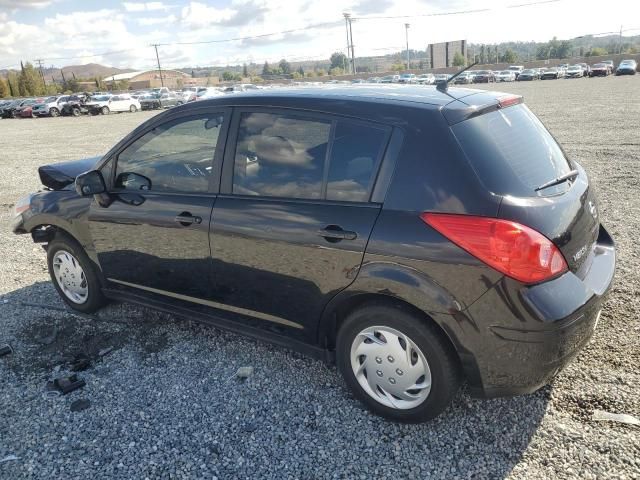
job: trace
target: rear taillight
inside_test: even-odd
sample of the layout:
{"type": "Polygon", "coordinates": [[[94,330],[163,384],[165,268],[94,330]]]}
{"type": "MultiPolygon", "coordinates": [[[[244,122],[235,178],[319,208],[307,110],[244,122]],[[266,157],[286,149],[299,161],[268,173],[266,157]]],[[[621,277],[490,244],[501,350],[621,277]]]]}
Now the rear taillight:
{"type": "Polygon", "coordinates": [[[531,228],[511,221],[492,218],[461,215],[422,213],[421,219],[451,241],[485,263],[504,274],[524,283],[536,283],[547,280],[567,271],[568,267],[562,254],[550,240],[531,228]]]}

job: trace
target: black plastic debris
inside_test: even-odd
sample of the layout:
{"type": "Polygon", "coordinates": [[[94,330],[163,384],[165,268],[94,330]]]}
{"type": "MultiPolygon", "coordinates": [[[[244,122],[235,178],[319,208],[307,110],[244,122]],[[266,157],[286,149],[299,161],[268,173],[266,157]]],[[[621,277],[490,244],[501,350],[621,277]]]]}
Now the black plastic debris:
{"type": "Polygon", "coordinates": [[[91,404],[90,400],[86,399],[79,399],[71,403],[70,410],[73,412],[79,412],[85,410],[89,408],[91,404]]]}
{"type": "Polygon", "coordinates": [[[91,366],[91,362],[88,356],[82,354],[78,354],[70,364],[70,371],[75,372],[83,371],[87,369],[91,366]]]}
{"type": "Polygon", "coordinates": [[[10,345],[7,344],[7,345],[0,346],[0,357],[8,355],[14,352],[10,345]]]}
{"type": "Polygon", "coordinates": [[[86,383],[83,379],[79,379],[75,374],[68,377],[59,378],[54,380],[50,383],[53,389],[59,391],[63,396],[76,390],[84,387],[86,383]]]}

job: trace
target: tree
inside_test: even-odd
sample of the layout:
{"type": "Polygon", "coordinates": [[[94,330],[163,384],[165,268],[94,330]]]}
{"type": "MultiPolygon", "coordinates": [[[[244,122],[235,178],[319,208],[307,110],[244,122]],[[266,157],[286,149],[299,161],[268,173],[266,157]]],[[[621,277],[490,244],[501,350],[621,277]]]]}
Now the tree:
{"type": "Polygon", "coordinates": [[[262,72],[262,75],[269,75],[272,73],[269,65],[267,61],[265,61],[262,72]]]}
{"type": "Polygon", "coordinates": [[[44,84],[40,75],[29,61],[23,66],[18,81],[18,85],[21,96],[32,96],[43,95],[45,90],[44,84]]]}
{"type": "Polygon", "coordinates": [[[461,52],[455,52],[453,60],[453,66],[455,66],[460,67],[465,65],[465,59],[461,52]]]}
{"type": "Polygon", "coordinates": [[[343,69],[344,70],[345,70],[349,62],[345,54],[341,52],[334,52],[331,56],[330,58],[331,66],[330,68],[334,68],[338,67],[343,69]]]}
{"type": "Polygon", "coordinates": [[[329,70],[329,74],[333,76],[336,76],[343,75],[344,72],[342,68],[340,67],[334,67],[329,70]]]}
{"type": "Polygon", "coordinates": [[[305,73],[303,67],[301,66],[300,65],[297,71],[298,74],[300,74],[300,76],[304,77],[305,73]]]}
{"type": "Polygon", "coordinates": [[[4,78],[0,77],[0,98],[4,98],[10,96],[10,93],[8,84],[5,80],[4,78]]]}
{"type": "Polygon", "coordinates": [[[243,64],[242,76],[245,78],[249,77],[249,74],[248,69],[246,64],[247,63],[243,64]]]}
{"type": "Polygon", "coordinates": [[[282,59],[279,63],[279,68],[281,73],[284,74],[290,74],[291,72],[291,67],[289,63],[284,59],[282,59]]]}
{"type": "Polygon", "coordinates": [[[9,92],[12,97],[16,97],[20,96],[19,86],[18,81],[18,74],[14,71],[10,71],[7,75],[7,83],[9,88],[9,92]]]}
{"type": "Polygon", "coordinates": [[[515,63],[517,60],[517,55],[512,49],[508,48],[507,48],[502,56],[502,62],[507,63],[515,63]]]}
{"type": "Polygon", "coordinates": [[[598,47],[594,47],[596,48],[592,48],[589,52],[587,52],[586,56],[600,56],[607,55],[608,51],[604,48],[598,47]]]}
{"type": "Polygon", "coordinates": [[[224,71],[222,75],[222,80],[225,81],[230,81],[234,80],[234,75],[233,73],[228,71],[224,71]]]}

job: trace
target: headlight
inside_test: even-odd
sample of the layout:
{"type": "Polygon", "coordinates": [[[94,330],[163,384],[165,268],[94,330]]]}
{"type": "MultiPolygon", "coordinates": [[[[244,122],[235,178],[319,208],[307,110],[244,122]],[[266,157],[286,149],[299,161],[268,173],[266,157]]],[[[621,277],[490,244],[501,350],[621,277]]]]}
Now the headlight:
{"type": "Polygon", "coordinates": [[[26,196],[19,199],[16,203],[14,207],[14,216],[18,216],[27,211],[30,209],[31,200],[33,196],[34,195],[30,194],[26,196]]]}

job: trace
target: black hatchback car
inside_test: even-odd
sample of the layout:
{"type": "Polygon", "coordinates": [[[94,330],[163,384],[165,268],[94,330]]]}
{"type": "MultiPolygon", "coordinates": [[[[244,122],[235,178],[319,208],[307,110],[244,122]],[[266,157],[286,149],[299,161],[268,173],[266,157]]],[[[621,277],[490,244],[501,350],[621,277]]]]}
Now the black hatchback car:
{"type": "Polygon", "coordinates": [[[519,97],[454,87],[446,92],[423,86],[375,85],[275,90],[225,96],[172,108],[141,125],[100,158],[41,167],[39,172],[46,189],[18,201],[13,231],[45,244],[54,287],[69,306],[83,312],[95,311],[109,299],[128,301],[190,317],[276,343],[337,364],[353,394],[375,412],[395,420],[415,422],[433,418],[449,404],[463,378],[479,396],[531,393],[549,381],[591,337],[614,275],[615,253],[613,241],[601,223],[594,191],[582,166],[570,159],[519,97]]]}

